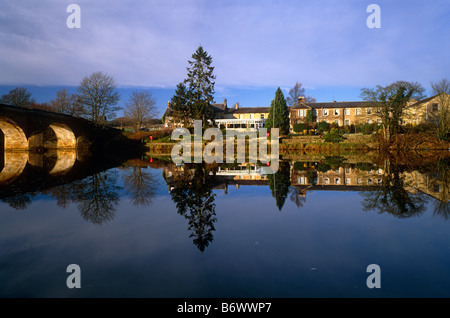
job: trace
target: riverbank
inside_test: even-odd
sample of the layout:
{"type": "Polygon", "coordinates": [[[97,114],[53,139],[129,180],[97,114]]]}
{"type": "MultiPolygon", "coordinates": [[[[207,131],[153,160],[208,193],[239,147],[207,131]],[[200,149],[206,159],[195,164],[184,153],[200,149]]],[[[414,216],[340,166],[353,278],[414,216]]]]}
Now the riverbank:
{"type": "MultiPolygon", "coordinates": [[[[404,152],[448,151],[450,148],[450,143],[446,141],[440,141],[432,136],[424,134],[404,135],[399,135],[388,145],[384,144],[376,135],[344,134],[341,142],[328,142],[321,136],[293,136],[281,137],[279,143],[279,150],[280,156],[289,156],[307,153],[338,154],[355,154],[373,152],[404,152]]],[[[150,153],[165,154],[170,154],[173,147],[178,141],[172,141],[166,137],[161,143],[159,140],[150,140],[147,138],[142,140],[150,153]]],[[[203,147],[210,142],[202,141],[203,147]]],[[[270,152],[270,138],[268,141],[268,149],[270,152]]],[[[237,145],[235,141],[235,149],[237,149],[237,145]]],[[[245,150],[248,151],[248,143],[245,150]]],[[[226,149],[224,140],[224,150],[226,149]]]]}

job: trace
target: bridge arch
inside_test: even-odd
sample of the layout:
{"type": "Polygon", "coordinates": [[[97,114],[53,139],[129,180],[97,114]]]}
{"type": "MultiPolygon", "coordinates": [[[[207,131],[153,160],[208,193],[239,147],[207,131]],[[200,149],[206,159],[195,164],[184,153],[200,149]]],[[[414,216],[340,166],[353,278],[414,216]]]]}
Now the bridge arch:
{"type": "Polygon", "coordinates": [[[3,166],[0,172],[0,185],[5,185],[12,181],[16,178],[22,173],[25,168],[28,161],[28,152],[4,152],[3,166]]]}
{"type": "Polygon", "coordinates": [[[28,140],[24,132],[21,127],[12,120],[8,118],[4,117],[0,117],[0,130],[2,130],[4,138],[4,150],[29,150],[29,145],[28,140]]]}
{"type": "Polygon", "coordinates": [[[52,143],[50,143],[44,144],[45,147],[52,148],[66,148],[75,149],[77,144],[77,140],[73,131],[68,125],[60,123],[53,123],[48,127],[53,130],[53,131],[56,136],[56,144],[52,143]]]}
{"type": "Polygon", "coordinates": [[[77,155],[75,150],[73,149],[68,149],[64,150],[57,150],[56,153],[56,161],[55,163],[49,172],[50,175],[63,175],[70,171],[74,165],[76,161],[77,155]]]}

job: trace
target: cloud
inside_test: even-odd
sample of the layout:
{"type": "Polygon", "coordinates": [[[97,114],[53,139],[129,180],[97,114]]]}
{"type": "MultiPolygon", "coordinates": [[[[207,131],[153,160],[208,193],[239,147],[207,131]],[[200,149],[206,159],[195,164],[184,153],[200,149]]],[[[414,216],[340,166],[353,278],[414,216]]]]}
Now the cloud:
{"type": "Polygon", "coordinates": [[[81,29],[66,28],[67,6],[74,1],[5,1],[0,16],[0,67],[2,74],[0,84],[76,85],[82,77],[99,70],[114,76],[119,85],[172,87],[185,78],[188,59],[200,44],[212,55],[217,77],[216,84],[223,86],[292,86],[297,81],[313,87],[336,85],[371,85],[403,79],[427,82],[447,76],[443,70],[450,70],[450,63],[447,56],[450,44],[444,40],[448,31],[449,10],[443,1],[433,2],[433,6],[424,1],[402,2],[377,1],[381,8],[382,29],[369,29],[366,25],[366,4],[359,1],[276,1],[272,0],[252,1],[233,0],[225,1],[187,0],[119,1],[75,1],[81,8],[81,29]]]}

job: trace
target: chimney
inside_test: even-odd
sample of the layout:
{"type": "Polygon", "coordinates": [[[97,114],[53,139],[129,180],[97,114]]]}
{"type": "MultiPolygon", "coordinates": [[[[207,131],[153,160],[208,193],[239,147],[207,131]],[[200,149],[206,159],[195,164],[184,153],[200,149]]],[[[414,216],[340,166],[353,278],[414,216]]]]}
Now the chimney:
{"type": "Polygon", "coordinates": [[[299,104],[300,103],[304,103],[305,101],[305,97],[303,96],[299,96],[298,99],[299,104]]]}
{"type": "Polygon", "coordinates": [[[235,109],[238,110],[239,108],[239,103],[236,103],[235,105],[235,109]]]}
{"type": "Polygon", "coordinates": [[[225,97],[224,102],[224,109],[227,109],[227,100],[225,97]]]}
{"type": "Polygon", "coordinates": [[[170,108],[170,101],[168,101],[168,103],[167,107],[170,108]]]}

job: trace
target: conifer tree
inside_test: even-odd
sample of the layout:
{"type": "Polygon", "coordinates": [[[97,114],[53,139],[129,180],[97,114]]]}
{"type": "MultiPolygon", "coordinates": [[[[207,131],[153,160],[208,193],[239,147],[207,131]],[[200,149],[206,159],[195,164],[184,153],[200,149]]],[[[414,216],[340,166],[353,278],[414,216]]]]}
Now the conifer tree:
{"type": "Polygon", "coordinates": [[[290,119],[289,118],[289,110],[283,93],[279,86],[276,92],[274,100],[272,100],[271,105],[269,111],[269,115],[266,121],[265,126],[270,133],[270,128],[279,128],[279,135],[287,135],[289,132],[290,119]]]}
{"type": "Polygon", "coordinates": [[[189,123],[189,119],[192,115],[188,106],[188,92],[185,84],[182,82],[176,86],[175,95],[171,99],[169,104],[172,112],[171,115],[178,119],[182,122],[185,128],[189,123]]]}
{"type": "Polygon", "coordinates": [[[215,79],[215,75],[213,74],[214,68],[212,65],[212,57],[204,50],[202,46],[200,46],[192,56],[192,60],[187,62],[191,65],[187,69],[188,73],[187,78],[184,82],[188,85],[188,105],[190,112],[194,119],[202,120],[204,126],[208,126],[208,119],[212,122],[214,121],[214,114],[211,105],[213,101],[215,79]]]}

